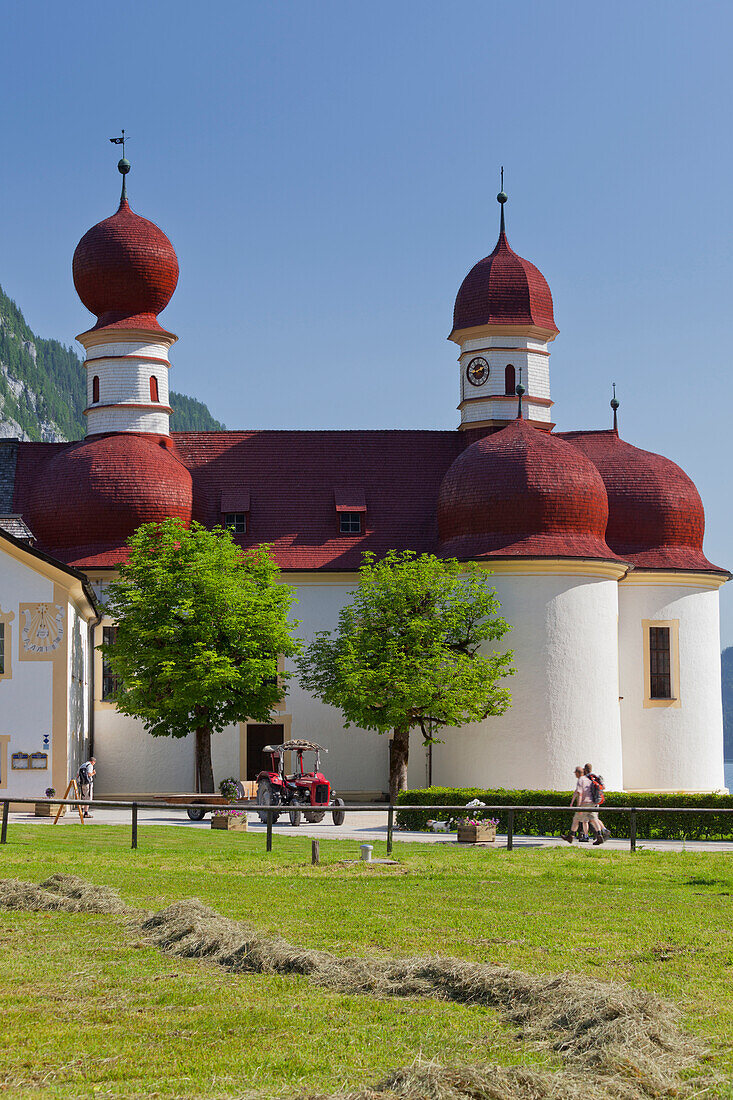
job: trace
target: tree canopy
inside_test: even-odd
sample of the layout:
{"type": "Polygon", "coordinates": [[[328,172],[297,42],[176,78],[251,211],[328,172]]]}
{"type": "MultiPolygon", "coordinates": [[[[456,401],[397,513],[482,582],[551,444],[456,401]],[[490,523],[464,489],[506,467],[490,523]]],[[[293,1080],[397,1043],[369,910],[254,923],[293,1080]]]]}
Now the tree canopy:
{"type": "Polygon", "coordinates": [[[341,709],[347,726],[352,725],[381,732],[394,731],[390,769],[390,789],[392,796],[406,787],[410,729],[419,727],[425,743],[440,740],[436,733],[448,726],[460,726],[505,712],[510,703],[510,693],[499,681],[513,672],[511,652],[498,653],[489,647],[511,628],[499,615],[500,605],[485,570],[477,565],[407,552],[392,551],[380,561],[366,553],[352,601],[341,610],[336,632],[319,632],[297,660],[301,683],[323,701],[341,709]]]}
{"type": "Polygon", "coordinates": [[[130,557],[110,586],[105,610],[117,623],[115,643],[102,649],[120,683],[115,698],[120,712],[141,719],[152,736],[185,737],[195,729],[200,790],[214,791],[210,736],[231,723],[251,719],[267,722],[284,695],[287,673],[278,672],[278,658],[295,655],[298,647],[291,634],[297,623],[288,620],[295,595],[290,587],[279,582],[279,571],[265,545],[243,552],[223,527],[209,531],[194,521],[188,529],[177,519],[141,526],[129,540],[130,557]]]}

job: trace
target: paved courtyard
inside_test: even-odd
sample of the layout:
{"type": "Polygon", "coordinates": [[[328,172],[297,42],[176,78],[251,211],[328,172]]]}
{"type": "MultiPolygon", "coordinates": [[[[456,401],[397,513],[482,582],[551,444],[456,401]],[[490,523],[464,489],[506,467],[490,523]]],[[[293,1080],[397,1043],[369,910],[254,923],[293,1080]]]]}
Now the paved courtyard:
{"type": "MultiPolygon", "coordinates": [[[[329,815],[319,824],[302,823],[298,828],[291,827],[287,816],[273,826],[274,838],[300,836],[357,841],[362,844],[385,844],[387,832],[387,811],[366,811],[357,809],[347,813],[345,823],[339,827],[333,825],[329,815]]],[[[209,817],[200,822],[191,822],[183,810],[139,809],[138,814],[139,842],[143,846],[146,825],[181,827],[191,829],[210,829],[209,817]]],[[[636,848],[663,851],[726,852],[733,854],[733,841],[655,841],[639,840],[636,848]]],[[[456,844],[456,834],[394,830],[394,844],[405,842],[436,844],[456,844]]],[[[86,821],[89,826],[104,824],[130,828],[131,816],[129,809],[115,808],[94,810],[93,817],[86,821]]],[[[514,835],[514,848],[567,847],[565,842],[556,837],[531,837],[514,835]]],[[[49,819],[38,819],[31,813],[11,813],[10,824],[51,823],[49,819]]],[[[253,835],[261,834],[264,845],[266,829],[255,813],[248,813],[248,829],[253,835]]],[[[605,846],[615,850],[629,850],[629,839],[617,840],[611,839],[605,846]]],[[[70,810],[58,823],[80,827],[78,815],[70,810]]],[[[499,834],[495,846],[503,848],[506,844],[506,836],[499,834]]],[[[375,858],[383,854],[383,847],[374,852],[375,858]]],[[[577,847],[592,847],[584,844],[577,847]]]]}

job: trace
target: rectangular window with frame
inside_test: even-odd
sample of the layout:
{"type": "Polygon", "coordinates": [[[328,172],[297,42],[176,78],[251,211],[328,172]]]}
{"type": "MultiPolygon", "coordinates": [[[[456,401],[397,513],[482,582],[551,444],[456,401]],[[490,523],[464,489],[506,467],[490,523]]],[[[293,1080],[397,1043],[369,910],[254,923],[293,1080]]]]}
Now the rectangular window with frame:
{"type": "Polygon", "coordinates": [[[643,699],[643,707],[670,707],[677,708],[681,707],[680,688],[680,664],[679,619],[668,619],[666,620],[642,620],[643,640],[643,674],[644,678],[643,699]]]}
{"type": "Polygon", "coordinates": [[[225,521],[224,526],[234,534],[239,535],[247,533],[247,516],[245,512],[231,512],[225,514],[225,521]]]}
{"type": "Polygon", "coordinates": [[[340,533],[345,534],[357,534],[361,533],[361,512],[339,512],[340,526],[340,533]]]}
{"type": "MultiPolygon", "coordinates": [[[[119,686],[119,678],[114,675],[109,661],[103,654],[102,663],[102,701],[114,702],[116,693],[119,686]]],[[[103,644],[107,646],[113,646],[115,642],[117,633],[117,627],[112,626],[110,627],[103,627],[103,644]]]]}
{"type": "Polygon", "coordinates": [[[649,626],[649,647],[650,699],[672,699],[670,628],[666,626],[649,626]]]}

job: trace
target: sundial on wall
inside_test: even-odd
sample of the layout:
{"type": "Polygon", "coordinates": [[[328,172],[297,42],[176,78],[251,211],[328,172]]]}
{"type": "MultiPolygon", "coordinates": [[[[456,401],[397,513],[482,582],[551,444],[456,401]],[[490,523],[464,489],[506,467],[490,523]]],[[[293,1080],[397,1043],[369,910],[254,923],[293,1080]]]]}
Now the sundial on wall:
{"type": "Polygon", "coordinates": [[[27,654],[48,654],[57,650],[63,639],[64,629],[64,608],[60,605],[52,603],[34,603],[20,605],[20,612],[22,625],[21,634],[22,651],[27,654]]]}

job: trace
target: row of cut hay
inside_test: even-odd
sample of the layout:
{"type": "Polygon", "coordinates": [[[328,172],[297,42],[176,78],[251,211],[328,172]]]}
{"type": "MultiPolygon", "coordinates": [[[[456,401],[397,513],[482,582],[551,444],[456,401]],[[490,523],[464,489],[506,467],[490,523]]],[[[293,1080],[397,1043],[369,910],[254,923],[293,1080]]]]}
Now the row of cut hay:
{"type": "MultiPolygon", "coordinates": [[[[497,1009],[520,1028],[520,1037],[561,1053],[591,1100],[596,1096],[627,1098],[680,1095],[680,1074],[693,1065],[701,1053],[693,1039],[677,1027],[678,1013],[671,1005],[648,993],[575,975],[536,976],[506,968],[446,958],[386,960],[345,957],[299,947],[281,938],[268,938],[241,923],[223,917],[194,898],[176,903],[140,922],[141,935],[165,952],[179,957],[207,959],[235,973],[297,974],[339,993],[405,997],[426,996],[497,1009]],[[602,1080],[603,1091],[591,1091],[595,1079],[602,1080]]],[[[514,1096],[570,1096],[571,1078],[565,1073],[564,1090],[527,1092],[531,1077],[514,1081],[514,1096]]],[[[435,1081],[426,1077],[418,1087],[456,1089],[454,1072],[440,1070],[435,1081]]],[[[494,1072],[480,1066],[470,1071],[494,1081],[494,1072]]],[[[408,1071],[399,1071],[405,1088],[412,1088],[408,1071]]],[[[547,1088],[559,1089],[555,1075],[548,1075],[547,1088]]],[[[495,1093],[479,1090],[469,1095],[491,1098],[495,1093]]],[[[451,1093],[436,1091],[438,1100],[451,1093]]],[[[411,1098],[410,1091],[395,1094],[411,1098]]],[[[432,1091],[414,1095],[433,1096],[432,1091]]]]}
{"type": "Polygon", "coordinates": [[[107,914],[119,914],[129,911],[116,889],[92,884],[75,875],[54,874],[38,885],[16,880],[0,880],[0,907],[13,910],[80,912],[107,914]]]}

